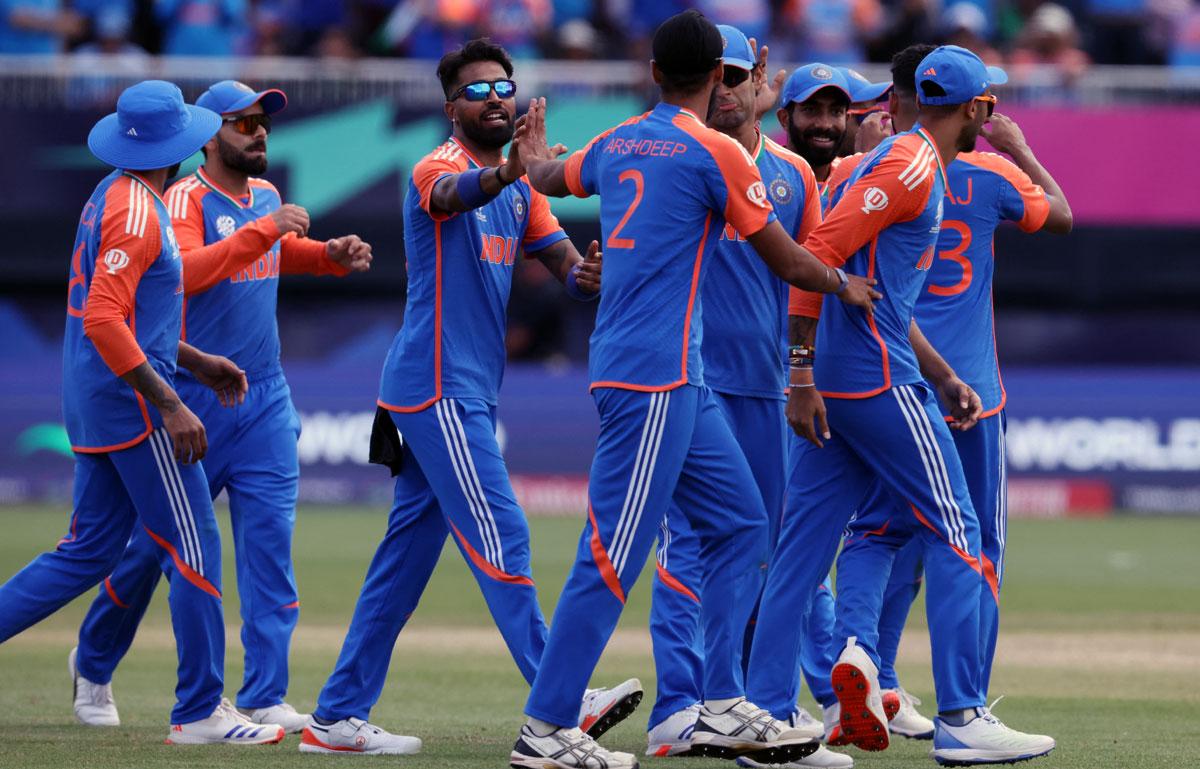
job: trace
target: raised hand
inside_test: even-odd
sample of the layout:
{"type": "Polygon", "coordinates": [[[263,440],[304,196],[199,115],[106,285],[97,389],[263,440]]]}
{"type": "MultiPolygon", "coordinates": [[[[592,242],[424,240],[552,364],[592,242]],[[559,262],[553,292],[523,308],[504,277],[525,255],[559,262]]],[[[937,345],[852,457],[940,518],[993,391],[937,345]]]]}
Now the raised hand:
{"type": "Polygon", "coordinates": [[[1022,131],[1016,122],[1007,116],[1000,113],[994,113],[984,125],[981,132],[984,137],[997,151],[1012,155],[1020,152],[1028,147],[1022,131]]]}
{"type": "Polygon", "coordinates": [[[756,94],[754,104],[755,120],[760,119],[775,107],[780,93],[787,77],[787,71],[783,69],[778,70],[771,82],[767,83],[768,59],[769,46],[765,44],[758,51],[756,38],[750,38],[749,41],[752,51],[756,52],[756,62],[752,72],[756,94]]]}
{"type": "Polygon", "coordinates": [[[546,112],[546,101],[544,97],[531,99],[528,111],[518,121],[509,158],[511,164],[513,154],[518,155],[523,171],[531,162],[553,160],[568,151],[564,144],[558,143],[552,147],[547,143],[545,118],[546,112]]]}
{"type": "Polygon", "coordinates": [[[330,260],[353,272],[364,272],[369,270],[373,258],[371,245],[363,240],[358,236],[352,234],[326,241],[326,252],[330,260]]]}
{"type": "Polygon", "coordinates": [[[602,251],[600,250],[598,241],[593,240],[590,244],[583,260],[576,269],[576,283],[581,290],[591,294],[599,293],[601,289],[602,251]]]}
{"type": "Polygon", "coordinates": [[[310,222],[308,212],[303,207],[293,204],[284,204],[270,215],[282,235],[293,233],[301,237],[307,236],[310,222]]]}
{"type": "Polygon", "coordinates": [[[855,138],[855,152],[870,152],[887,137],[894,133],[894,126],[890,113],[878,111],[869,114],[861,124],[855,138]]]}

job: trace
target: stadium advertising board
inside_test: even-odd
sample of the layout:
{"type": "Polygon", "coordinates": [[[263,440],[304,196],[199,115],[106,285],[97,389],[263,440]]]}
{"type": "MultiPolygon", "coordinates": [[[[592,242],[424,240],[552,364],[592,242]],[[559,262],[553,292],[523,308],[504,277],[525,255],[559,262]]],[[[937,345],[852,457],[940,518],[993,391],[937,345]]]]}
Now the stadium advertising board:
{"type": "MultiPolygon", "coordinates": [[[[1010,471],[1010,506],[1015,516],[1105,515],[1114,509],[1154,514],[1200,514],[1200,370],[1132,369],[1114,372],[1110,369],[1012,369],[1004,377],[1009,398],[1007,447],[1010,471]]],[[[584,509],[587,473],[599,426],[582,369],[514,365],[506,375],[499,412],[501,444],[518,493],[531,515],[574,514],[584,509]]],[[[368,503],[386,506],[391,495],[387,470],[366,463],[366,454],[378,381],[378,366],[340,367],[335,378],[323,364],[299,363],[286,368],[303,429],[300,444],[302,500],[314,503],[368,503]]],[[[0,503],[51,499],[68,503],[72,466],[59,411],[61,373],[56,360],[44,358],[36,366],[4,366],[0,381],[8,396],[0,404],[0,503]]]]}

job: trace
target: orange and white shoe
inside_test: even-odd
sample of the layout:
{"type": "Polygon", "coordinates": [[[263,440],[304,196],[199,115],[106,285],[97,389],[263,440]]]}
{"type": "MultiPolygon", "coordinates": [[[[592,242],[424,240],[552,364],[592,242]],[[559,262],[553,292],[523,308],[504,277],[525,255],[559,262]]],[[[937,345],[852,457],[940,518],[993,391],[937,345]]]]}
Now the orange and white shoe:
{"type": "Polygon", "coordinates": [[[320,724],[314,719],[303,729],[299,749],[302,753],[347,754],[405,755],[419,753],[423,742],[417,737],[392,734],[361,719],[351,717],[328,725],[320,724]]]}
{"type": "Polygon", "coordinates": [[[182,724],[172,724],[167,740],[167,744],[185,745],[206,744],[256,745],[278,743],[285,737],[285,730],[279,724],[258,724],[251,721],[237,710],[228,699],[223,699],[208,718],[182,724]]]}
{"type": "Polygon", "coordinates": [[[643,688],[639,679],[631,678],[611,688],[587,689],[583,698],[579,716],[578,728],[592,738],[596,739],[622,721],[634,712],[643,698],[643,688]]]}
{"type": "Polygon", "coordinates": [[[934,738],[935,728],[933,721],[919,713],[915,706],[921,704],[920,700],[907,692],[902,687],[894,690],[888,690],[883,693],[883,698],[885,710],[889,707],[889,696],[894,696],[898,702],[897,714],[893,716],[889,713],[889,731],[893,734],[901,735],[907,738],[921,740],[930,740],[934,738]]]}
{"type": "Polygon", "coordinates": [[[839,702],[839,716],[840,736],[838,742],[830,740],[829,744],[852,744],[866,751],[883,751],[889,746],[888,718],[884,709],[879,685],[877,668],[865,651],[856,644],[856,637],[851,636],[833,668],[831,676],[832,685],[839,702]]]}

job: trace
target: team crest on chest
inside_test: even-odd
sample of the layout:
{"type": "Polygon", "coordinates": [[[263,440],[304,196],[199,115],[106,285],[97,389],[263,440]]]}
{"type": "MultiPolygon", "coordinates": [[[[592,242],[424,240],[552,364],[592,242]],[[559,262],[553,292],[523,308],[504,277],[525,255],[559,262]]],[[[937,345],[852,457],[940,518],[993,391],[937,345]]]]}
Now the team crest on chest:
{"type": "Polygon", "coordinates": [[[234,220],[231,216],[223,215],[218,217],[215,224],[219,235],[223,238],[226,238],[233,234],[236,229],[236,225],[234,220]]]}
{"type": "Polygon", "coordinates": [[[778,177],[768,185],[768,190],[771,198],[776,204],[785,205],[789,203],[793,197],[793,190],[790,184],[784,178],[778,177]]]}
{"type": "Polygon", "coordinates": [[[515,219],[519,222],[525,217],[525,203],[523,198],[518,196],[514,200],[513,206],[515,219]]]}

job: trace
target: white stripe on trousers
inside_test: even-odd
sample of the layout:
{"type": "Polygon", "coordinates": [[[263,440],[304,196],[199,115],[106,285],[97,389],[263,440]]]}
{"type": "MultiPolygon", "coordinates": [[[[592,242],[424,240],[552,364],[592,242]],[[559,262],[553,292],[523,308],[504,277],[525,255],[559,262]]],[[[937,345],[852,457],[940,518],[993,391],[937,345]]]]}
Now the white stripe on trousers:
{"type": "Polygon", "coordinates": [[[610,551],[613,565],[619,577],[622,573],[646,504],[656,462],[664,431],[670,396],[668,392],[651,393],[650,403],[630,483],[621,515],[618,521],[610,551]]]}
{"type": "Polygon", "coordinates": [[[930,456],[933,473],[942,490],[941,498],[944,503],[943,514],[948,524],[948,530],[958,547],[965,552],[969,552],[962,513],[954,494],[954,488],[950,480],[947,466],[930,419],[915,391],[911,386],[903,386],[913,416],[918,429],[925,436],[925,446],[930,456]]]}
{"type": "MultiPolygon", "coordinates": [[[[925,470],[933,498],[938,507],[938,511],[951,543],[957,545],[957,531],[948,513],[946,489],[942,486],[940,476],[935,472],[932,461],[933,454],[928,444],[927,439],[917,421],[907,387],[902,385],[892,389],[899,406],[912,434],[925,470]]],[[[918,399],[915,408],[923,414],[924,410],[918,399]]]]}
{"type": "Polygon", "coordinates": [[[658,550],[657,561],[665,570],[667,568],[668,552],[671,539],[671,533],[668,518],[669,513],[664,516],[660,525],[660,546],[658,550]]]}
{"type": "Polygon", "coordinates": [[[186,564],[199,574],[204,575],[203,556],[189,502],[176,465],[170,442],[164,429],[154,430],[148,438],[173,512],[183,551],[181,556],[186,564]]]}
{"type": "Polygon", "coordinates": [[[954,498],[953,491],[942,454],[927,413],[910,386],[902,385],[893,388],[893,392],[913,436],[922,460],[933,497],[939,508],[939,513],[951,543],[964,552],[968,552],[961,512],[954,498]]]}
{"type": "Polygon", "coordinates": [[[446,445],[449,458],[461,491],[479,531],[484,559],[499,570],[504,571],[499,537],[486,497],[478,480],[465,436],[454,410],[454,400],[443,399],[435,403],[435,410],[446,445]]]}
{"type": "Polygon", "coordinates": [[[998,546],[997,561],[995,565],[998,585],[1002,580],[1006,541],[1007,511],[1007,476],[1006,439],[1002,415],[997,415],[1000,420],[999,425],[999,477],[996,498],[995,523],[995,530],[998,546]]]}

